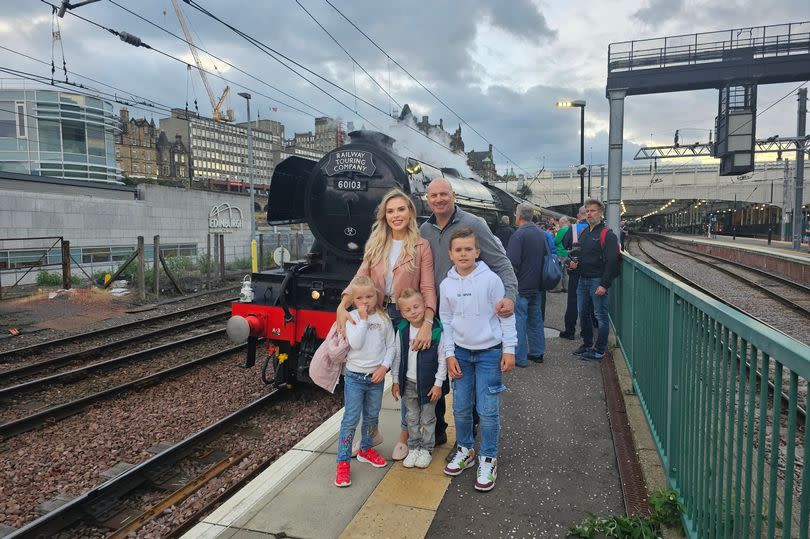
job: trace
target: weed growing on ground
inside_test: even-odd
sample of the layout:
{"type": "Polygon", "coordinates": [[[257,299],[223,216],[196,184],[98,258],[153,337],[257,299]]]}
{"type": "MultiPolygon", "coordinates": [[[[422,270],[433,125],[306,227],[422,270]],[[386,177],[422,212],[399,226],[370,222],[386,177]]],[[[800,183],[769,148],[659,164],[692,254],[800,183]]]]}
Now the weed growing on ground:
{"type": "Polygon", "coordinates": [[[587,512],[588,517],[581,523],[569,529],[568,535],[578,537],[591,539],[598,536],[613,537],[621,539],[654,539],[660,536],[662,527],[680,527],[681,516],[685,509],[674,490],[667,489],[654,491],[650,496],[649,503],[653,514],[642,516],[598,516],[587,512]]]}

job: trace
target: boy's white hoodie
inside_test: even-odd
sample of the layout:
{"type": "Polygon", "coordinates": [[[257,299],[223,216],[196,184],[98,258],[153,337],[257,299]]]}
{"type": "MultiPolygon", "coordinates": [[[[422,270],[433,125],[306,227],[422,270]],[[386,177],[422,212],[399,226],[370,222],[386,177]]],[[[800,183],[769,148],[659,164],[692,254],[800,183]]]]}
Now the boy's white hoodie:
{"type": "Polygon", "coordinates": [[[482,261],[478,261],[473,272],[466,276],[460,276],[454,267],[449,270],[446,278],[440,283],[440,318],[447,336],[445,352],[448,356],[455,356],[454,348],[456,345],[471,350],[484,350],[502,343],[504,353],[514,354],[517,341],[516,326],[514,314],[504,319],[496,315],[495,306],[505,295],[505,288],[500,278],[482,261]]]}

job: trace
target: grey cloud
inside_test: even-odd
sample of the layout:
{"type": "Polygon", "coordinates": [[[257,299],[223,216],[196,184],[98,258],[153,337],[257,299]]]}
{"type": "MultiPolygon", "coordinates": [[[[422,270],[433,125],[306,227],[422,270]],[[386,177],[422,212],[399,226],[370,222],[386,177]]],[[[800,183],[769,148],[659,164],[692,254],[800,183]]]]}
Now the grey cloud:
{"type": "Polygon", "coordinates": [[[636,11],[633,15],[636,18],[650,26],[656,27],[661,26],[671,18],[681,13],[684,8],[684,0],[650,0],[648,5],[636,11]]]}

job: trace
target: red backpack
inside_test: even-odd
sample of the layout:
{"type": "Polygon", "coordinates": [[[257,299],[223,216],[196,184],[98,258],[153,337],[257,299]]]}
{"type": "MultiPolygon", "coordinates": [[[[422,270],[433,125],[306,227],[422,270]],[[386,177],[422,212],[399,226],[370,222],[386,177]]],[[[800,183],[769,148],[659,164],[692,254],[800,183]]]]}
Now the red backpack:
{"type": "MultiPolygon", "coordinates": [[[[617,275],[621,275],[622,263],[622,257],[621,242],[617,236],[617,259],[618,263],[617,270],[617,275]]],[[[600,248],[604,251],[606,240],[606,235],[611,229],[606,226],[604,226],[600,234],[600,248]]]]}

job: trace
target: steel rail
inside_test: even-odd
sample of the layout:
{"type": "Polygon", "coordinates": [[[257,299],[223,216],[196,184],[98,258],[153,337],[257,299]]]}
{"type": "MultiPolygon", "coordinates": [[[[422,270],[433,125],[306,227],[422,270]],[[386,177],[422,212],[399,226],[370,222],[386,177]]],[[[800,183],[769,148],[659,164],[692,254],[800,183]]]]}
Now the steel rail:
{"type": "Polygon", "coordinates": [[[10,534],[5,539],[30,539],[55,536],[59,532],[69,527],[89,514],[89,508],[105,499],[115,499],[149,481],[149,471],[174,464],[192,453],[196,446],[207,442],[219,432],[228,428],[275,398],[281,390],[277,388],[248,405],[234,412],[121,474],[85,492],[58,508],[42,516],[10,534]]]}
{"type": "Polygon", "coordinates": [[[703,257],[710,258],[738,268],[765,276],[776,281],[780,284],[796,289],[810,295],[810,288],[804,285],[760,269],[712,255],[701,253],[695,253],[672,245],[664,241],[657,241],[645,236],[645,239],[660,248],[694,260],[708,266],[752,287],[802,314],[810,315],[809,309],[786,298],[766,286],[755,283],[740,275],[726,268],[709,264],[703,257]]]}
{"type": "Polygon", "coordinates": [[[88,405],[103,399],[111,397],[131,389],[145,387],[169,376],[219,358],[244,348],[245,343],[227,348],[200,358],[174,366],[123,384],[55,406],[15,420],[0,424],[0,437],[6,439],[34,428],[50,421],[60,420],[75,414],[85,409],[88,405]]]}
{"type": "MultiPolygon", "coordinates": [[[[641,246],[641,242],[637,239],[637,246],[642,253],[656,265],[664,271],[671,274],[690,286],[720,302],[765,325],[779,332],[785,334],[781,330],[756,317],[724,298],[719,296],[708,289],[686,277],[679,272],[664,264],[651,255],[641,246]]],[[[756,375],[761,382],[764,378],[772,394],[777,392],[775,384],[771,381],[770,376],[763,376],[759,369],[755,369],[756,375]]],[[[789,396],[780,388],[778,389],[784,407],[789,404],[789,396]]],[[[797,417],[804,421],[806,414],[806,410],[800,406],[796,406],[797,417]]],[[[736,357],[739,362],[744,364],[748,371],[752,368],[749,361],[744,359],[737,354],[736,357]]]]}
{"type": "Polygon", "coordinates": [[[8,358],[19,358],[29,356],[41,351],[82,339],[85,339],[133,327],[152,323],[164,320],[169,318],[191,314],[198,311],[205,310],[220,304],[230,303],[239,299],[234,297],[205,304],[157,316],[90,331],[23,347],[0,352],[0,361],[8,361],[8,358]]]}
{"type": "Polygon", "coordinates": [[[130,362],[156,354],[185,344],[189,344],[222,334],[226,331],[222,328],[157,346],[78,368],[25,382],[0,389],[0,400],[22,392],[29,391],[56,382],[64,382],[98,370],[105,370],[122,363],[130,362]]]}
{"type": "MultiPolygon", "coordinates": [[[[181,323],[176,325],[158,329],[153,331],[129,337],[112,342],[55,357],[45,360],[14,368],[0,372],[0,375],[5,383],[25,375],[60,366],[73,361],[139,341],[151,339],[161,335],[188,328],[203,325],[207,323],[229,315],[231,310],[219,312],[209,316],[181,323]]],[[[4,391],[17,387],[16,385],[0,389],[0,397],[4,396],[4,391]]],[[[128,355],[133,356],[140,352],[136,352],[128,355]]],[[[156,346],[155,350],[161,348],[156,346]]],[[[146,352],[152,349],[141,351],[146,352]]]]}

